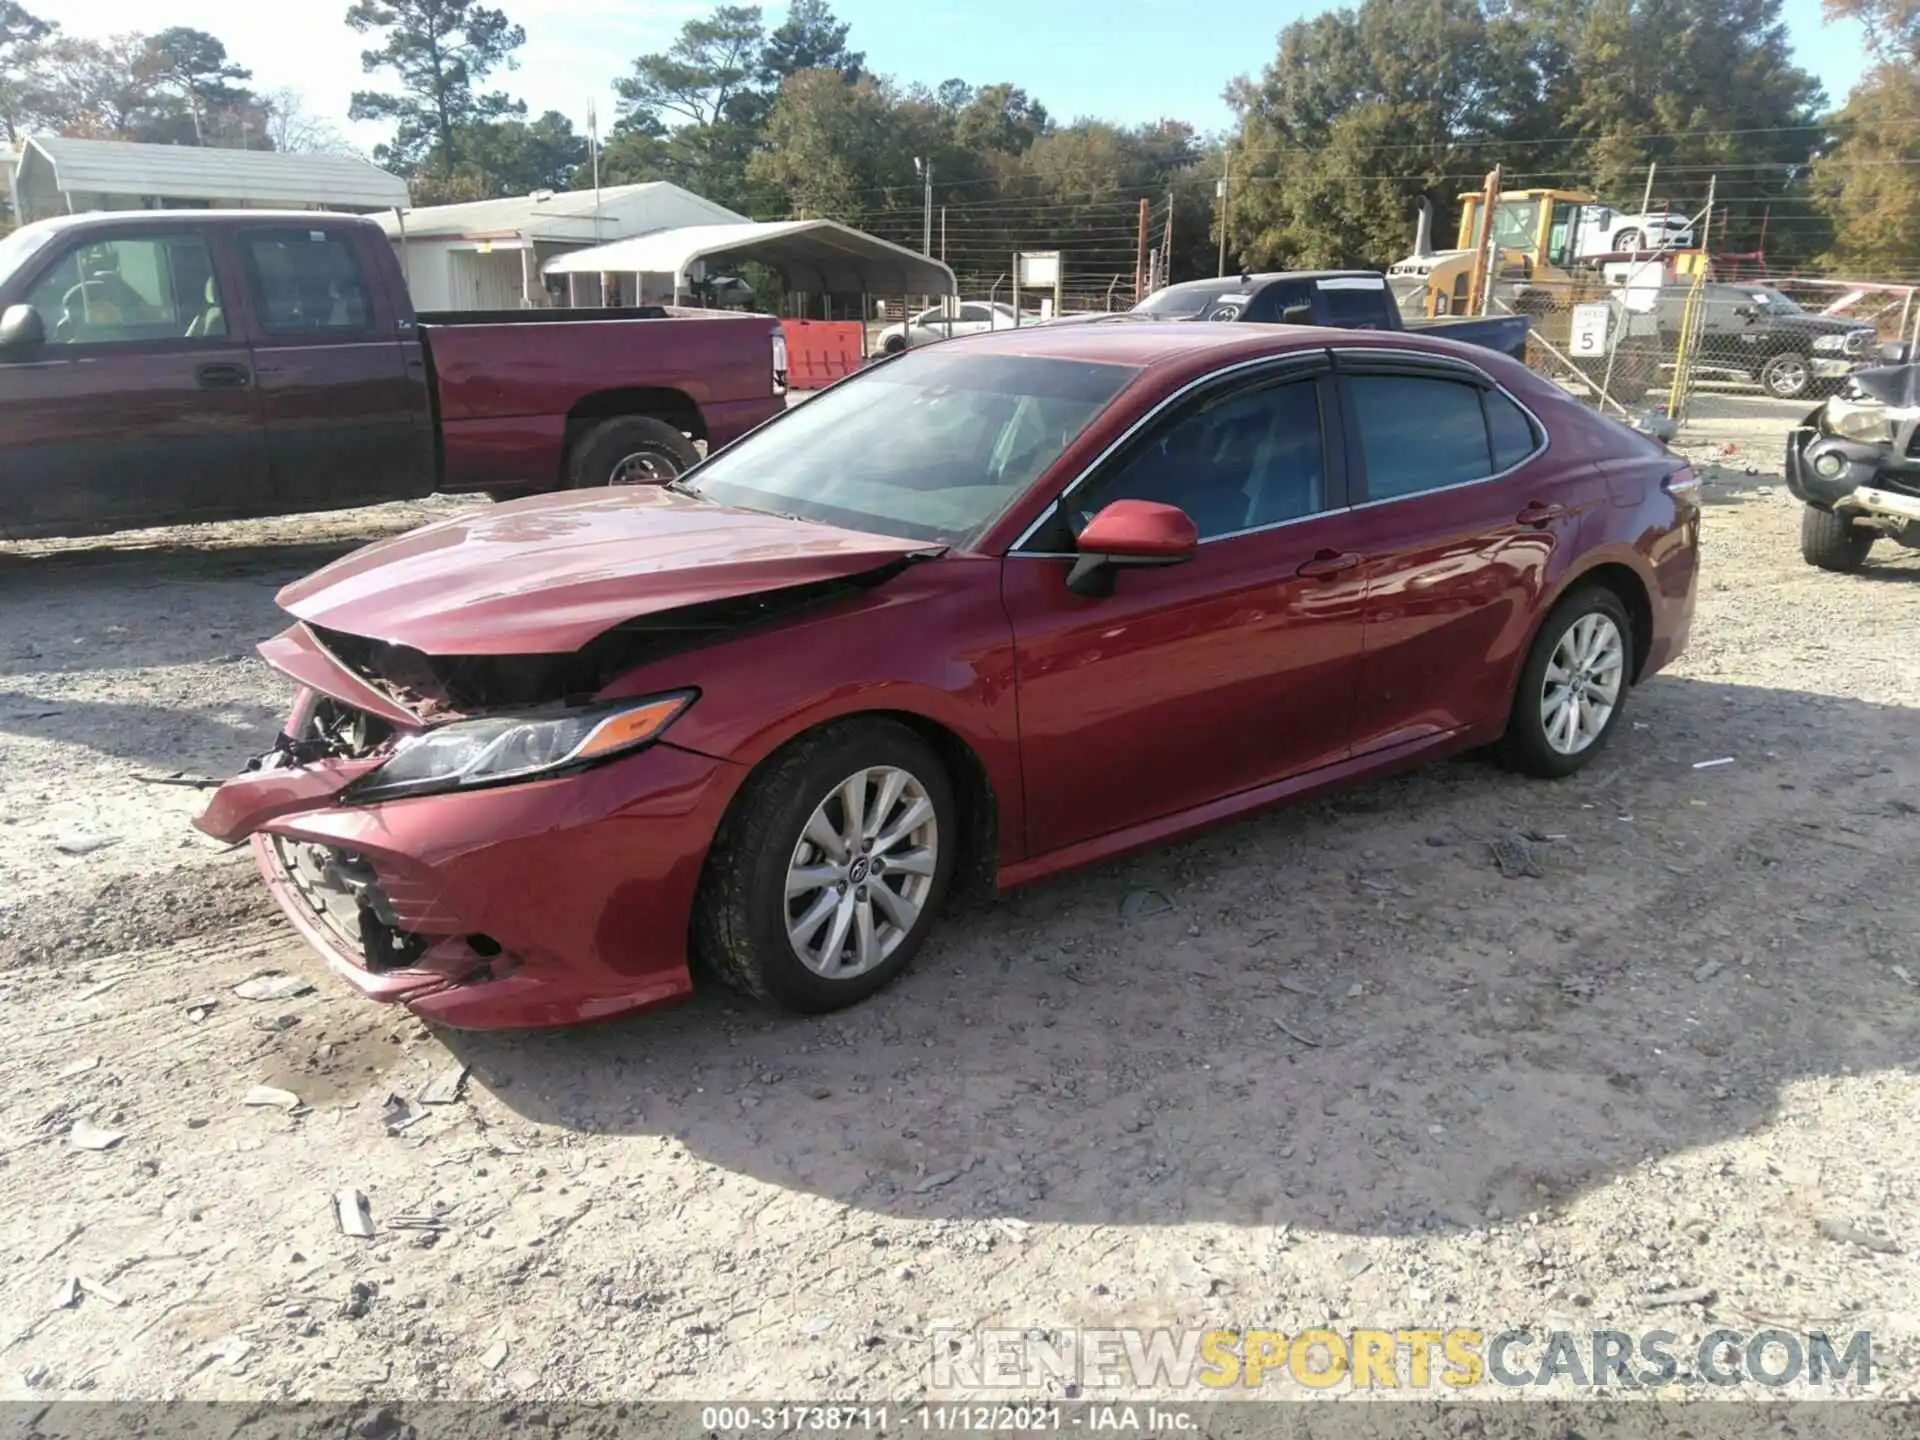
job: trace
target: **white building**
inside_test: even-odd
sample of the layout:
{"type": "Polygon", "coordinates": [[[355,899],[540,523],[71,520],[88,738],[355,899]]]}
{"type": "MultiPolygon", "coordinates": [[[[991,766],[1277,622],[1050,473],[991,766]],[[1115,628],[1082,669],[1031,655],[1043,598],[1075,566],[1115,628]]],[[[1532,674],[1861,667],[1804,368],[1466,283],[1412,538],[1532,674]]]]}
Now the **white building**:
{"type": "MultiPolygon", "coordinates": [[[[690,226],[740,222],[744,217],[666,181],[576,191],[540,191],[528,196],[423,208],[377,218],[397,246],[416,308],[423,311],[512,309],[551,303],[541,275],[545,263],[567,252],[649,233],[690,226]]],[[[608,299],[632,304],[636,298],[630,289],[608,299]]]]}
{"type": "Polygon", "coordinates": [[[363,160],[351,157],[36,136],[26,139],[11,177],[11,201],[19,223],[80,211],[209,208],[367,212],[406,204],[406,181],[363,160]]]}

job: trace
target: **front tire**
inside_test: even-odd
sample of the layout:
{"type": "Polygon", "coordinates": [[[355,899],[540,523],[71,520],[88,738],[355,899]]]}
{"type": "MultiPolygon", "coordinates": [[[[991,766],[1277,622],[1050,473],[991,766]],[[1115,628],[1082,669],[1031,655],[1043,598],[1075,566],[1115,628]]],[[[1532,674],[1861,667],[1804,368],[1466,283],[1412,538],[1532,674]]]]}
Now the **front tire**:
{"type": "Polygon", "coordinates": [[[699,463],[700,455],[693,442],[669,422],[646,416],[624,416],[606,420],[578,439],[568,456],[567,488],[587,488],[614,485],[663,484],[699,463]]]}
{"type": "Polygon", "coordinates": [[[1864,566],[1876,537],[1873,532],[1854,525],[1846,515],[1808,505],[1803,510],[1800,542],[1803,559],[1814,567],[1837,573],[1855,573],[1864,566]]]}
{"type": "Polygon", "coordinates": [[[1807,394],[1813,387],[1812,365],[1808,358],[1797,352],[1788,352],[1773,357],[1763,366],[1759,376],[1760,385],[1772,398],[1797,399],[1807,394]]]}
{"type": "Polygon", "coordinates": [[[1564,598],[1540,628],[1521,673],[1507,727],[1496,754],[1505,767],[1540,778],[1563,778],[1583,768],[1603,747],[1619,721],[1634,671],[1633,630],[1625,605],[1611,589],[1589,585],[1564,598]]]}
{"type": "Polygon", "coordinates": [[[696,907],[692,938],[696,958],[734,987],[792,1012],[824,1013],[864,1000],[900,975],[931,931],[950,884],[960,839],[951,783],[935,751],[910,728],[875,718],[831,725],[797,740],[765,762],[735,799],[710,851],[696,907]]]}

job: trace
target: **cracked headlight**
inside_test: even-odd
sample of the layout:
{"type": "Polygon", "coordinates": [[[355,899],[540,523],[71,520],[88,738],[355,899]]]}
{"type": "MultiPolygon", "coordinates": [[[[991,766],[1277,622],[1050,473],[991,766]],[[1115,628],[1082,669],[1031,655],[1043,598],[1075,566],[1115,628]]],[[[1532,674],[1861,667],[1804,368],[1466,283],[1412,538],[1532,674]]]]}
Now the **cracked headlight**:
{"type": "Polygon", "coordinates": [[[1828,433],[1838,437],[1864,443],[1884,443],[1893,440],[1894,423],[1888,416],[1885,406],[1875,402],[1856,402],[1836,397],[1827,403],[1825,410],[1824,427],[1828,433]]]}
{"type": "Polygon", "coordinates": [[[358,803],[454,791],[549,776],[634,751],[656,740],[696,698],[696,691],[683,691],[563,711],[482,718],[446,724],[403,741],[391,758],[341,791],[343,802],[358,803]]]}

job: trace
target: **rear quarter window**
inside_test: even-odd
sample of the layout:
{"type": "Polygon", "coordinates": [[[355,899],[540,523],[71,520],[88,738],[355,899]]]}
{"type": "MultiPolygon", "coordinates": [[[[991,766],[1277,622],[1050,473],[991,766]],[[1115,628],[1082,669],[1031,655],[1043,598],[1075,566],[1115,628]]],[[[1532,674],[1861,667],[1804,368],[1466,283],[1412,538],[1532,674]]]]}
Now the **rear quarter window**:
{"type": "Polygon", "coordinates": [[[1541,437],[1534,423],[1524,410],[1503,392],[1489,389],[1483,395],[1495,471],[1504,471],[1520,464],[1535,452],[1541,444],[1541,437]]]}

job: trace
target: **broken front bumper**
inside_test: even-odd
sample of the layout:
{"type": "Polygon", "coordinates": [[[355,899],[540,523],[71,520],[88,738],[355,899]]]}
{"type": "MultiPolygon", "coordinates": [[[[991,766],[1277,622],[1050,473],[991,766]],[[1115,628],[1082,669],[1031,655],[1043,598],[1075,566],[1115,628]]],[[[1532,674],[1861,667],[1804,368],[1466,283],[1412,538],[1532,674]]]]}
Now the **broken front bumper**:
{"type": "MultiPolygon", "coordinates": [[[[335,804],[332,792],[317,804],[265,818],[251,828],[254,856],[277,902],[335,973],[369,998],[403,1003],[423,1017],[465,1029],[562,1026],[661,1003],[690,992],[686,941],[700,870],[735,780],[727,763],[659,744],[632,757],[561,779],[361,806],[335,804]]],[[[221,791],[212,807],[232,812],[221,791]]]]}
{"type": "Polygon", "coordinates": [[[1789,434],[1784,475],[1790,492],[1805,503],[1824,509],[1843,509],[1903,522],[1920,518],[1920,459],[1905,456],[1889,443],[1855,441],[1820,433],[1814,424],[1805,424],[1789,434]]]}
{"type": "Polygon", "coordinates": [[[694,898],[708,849],[743,769],[663,742],[608,763],[549,779],[363,804],[341,803],[346,786],[379,763],[376,758],[302,760],[302,748],[323,694],[334,707],[409,729],[422,722],[360,680],[298,627],[261,648],[264,658],[302,684],[285,740],[277,753],[216,791],[196,826],[223,841],[248,839],[271,892],[298,930],[338,975],[370,998],[403,1003],[421,1016],[466,1029],[560,1026],[659,1003],[688,993],[687,937],[694,898]]]}

